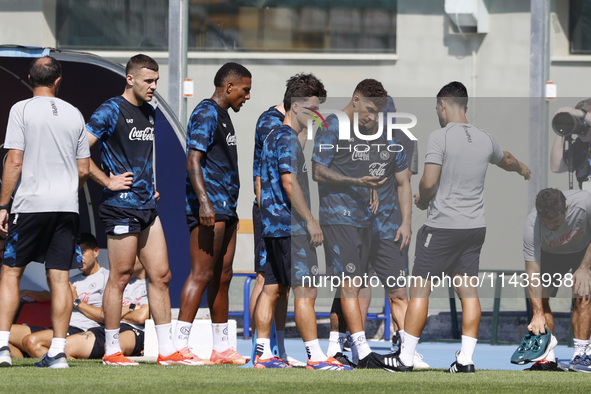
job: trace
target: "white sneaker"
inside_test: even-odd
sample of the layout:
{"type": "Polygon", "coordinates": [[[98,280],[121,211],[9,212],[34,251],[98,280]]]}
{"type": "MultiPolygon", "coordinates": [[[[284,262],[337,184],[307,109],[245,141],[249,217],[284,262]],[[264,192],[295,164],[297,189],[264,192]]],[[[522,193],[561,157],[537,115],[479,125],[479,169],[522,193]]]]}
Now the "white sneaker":
{"type": "Polygon", "coordinates": [[[413,364],[414,370],[425,369],[429,369],[430,365],[424,361],[423,360],[423,355],[415,351],[413,362],[413,364]]]}

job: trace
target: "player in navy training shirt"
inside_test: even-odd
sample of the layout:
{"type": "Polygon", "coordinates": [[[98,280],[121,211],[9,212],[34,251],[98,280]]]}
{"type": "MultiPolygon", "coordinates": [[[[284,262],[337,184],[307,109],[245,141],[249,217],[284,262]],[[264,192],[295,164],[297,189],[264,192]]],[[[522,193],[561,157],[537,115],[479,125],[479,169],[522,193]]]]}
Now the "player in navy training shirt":
{"type": "Polygon", "coordinates": [[[130,279],[136,259],[139,257],[149,277],[149,300],[158,338],[159,356],[157,362],[161,365],[180,364],[189,365],[194,363],[174,350],[171,335],[171,318],[169,288],[170,274],[166,242],[156,207],[157,193],[154,187],[153,149],[155,110],[147,103],[152,100],[159,76],[157,63],[150,57],[140,54],[131,58],[126,67],[126,85],[122,95],[108,100],[95,111],[87,125],[89,142],[91,146],[98,142],[101,152],[102,170],[91,161],[90,177],[104,187],[98,213],[106,228],[110,275],[104,294],[105,332],[105,355],[102,363],[110,365],[138,365],[122,355],[119,340],[119,332],[123,292],[130,279]]]}
{"type": "Polygon", "coordinates": [[[267,252],[267,262],[265,266],[265,285],[257,303],[255,312],[257,332],[254,368],[289,368],[288,364],[273,355],[270,345],[270,335],[275,305],[279,295],[286,292],[289,287],[293,286],[295,297],[295,319],[308,353],[307,369],[340,370],[350,369],[322,352],[318,340],[314,304],[317,289],[312,283],[306,283],[304,277],[313,278],[318,274],[318,265],[315,248],[323,242],[322,231],[311,213],[307,170],[301,143],[298,138],[306,129],[309,115],[318,109],[320,97],[326,97],[326,92],[321,82],[311,74],[299,74],[289,79],[283,101],[286,112],[284,124],[269,133],[263,144],[260,174],[261,191],[259,201],[263,228],[262,232],[267,252]]]}
{"type": "Polygon", "coordinates": [[[181,294],[181,306],[173,337],[175,348],[194,360],[203,363],[188,347],[188,341],[193,321],[206,288],[213,326],[213,351],[209,361],[216,363],[244,364],[246,360],[230,347],[228,337],[228,292],[232,274],[232,267],[236,244],[236,234],[238,222],[236,207],[238,197],[239,183],[236,138],[232,123],[228,113],[230,107],[237,113],[250,96],[252,74],[242,65],[230,62],[223,65],[218,71],[214,79],[215,90],[211,99],[206,99],[199,103],[191,115],[187,130],[187,163],[186,208],[187,222],[190,232],[191,273],[187,278],[181,294]]]}
{"type": "MultiPolygon", "coordinates": [[[[324,246],[327,262],[327,271],[337,276],[350,278],[361,277],[367,273],[371,235],[372,213],[370,209],[370,200],[371,190],[382,186],[388,179],[381,174],[372,175],[371,156],[368,146],[373,150],[377,149],[370,138],[365,139],[352,132],[350,139],[339,139],[339,123],[335,114],[325,119],[329,128],[316,132],[313,160],[313,177],[319,184],[320,206],[320,219],[325,238],[324,246]]],[[[354,350],[358,355],[357,368],[388,368],[391,357],[380,355],[371,351],[366,340],[358,297],[360,289],[355,280],[342,280],[341,286],[333,304],[331,312],[331,331],[335,333],[345,320],[350,331],[354,350]]],[[[343,111],[349,119],[351,129],[356,113],[360,134],[367,134],[376,127],[378,115],[387,104],[387,93],[380,82],[372,79],[367,79],[360,82],[355,89],[352,98],[343,111]]],[[[339,350],[331,346],[327,355],[339,355],[339,350]]]]}

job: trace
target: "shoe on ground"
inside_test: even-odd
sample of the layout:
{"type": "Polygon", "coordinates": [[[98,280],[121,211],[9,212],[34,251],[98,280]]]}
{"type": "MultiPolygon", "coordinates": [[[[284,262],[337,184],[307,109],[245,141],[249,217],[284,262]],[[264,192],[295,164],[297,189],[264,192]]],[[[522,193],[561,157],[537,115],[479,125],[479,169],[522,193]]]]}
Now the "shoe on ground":
{"type": "Polygon", "coordinates": [[[558,366],[556,362],[554,362],[544,359],[545,360],[538,361],[535,363],[530,367],[525,369],[527,371],[559,371],[558,366]]]}
{"type": "Polygon", "coordinates": [[[535,362],[544,360],[551,350],[555,348],[558,343],[556,339],[546,327],[546,332],[535,336],[532,332],[527,333],[522,341],[522,342],[512,355],[511,359],[511,363],[521,365],[531,362],[535,362]]]}
{"type": "Polygon", "coordinates": [[[199,366],[204,364],[197,360],[196,361],[182,354],[178,351],[177,351],[168,356],[164,356],[159,354],[157,361],[158,364],[163,366],[174,365],[180,365],[199,366]]]}
{"type": "Polygon", "coordinates": [[[307,361],[306,369],[315,370],[330,370],[345,371],[354,369],[351,366],[345,365],[334,358],[330,356],[327,360],[323,361],[314,362],[310,360],[307,361]]]}
{"type": "Polygon", "coordinates": [[[460,352],[461,351],[457,351],[456,354],[456,361],[451,364],[450,368],[445,371],[447,373],[475,373],[475,368],[473,363],[471,363],[464,365],[457,362],[457,358],[460,352]]]}
{"type": "Polygon", "coordinates": [[[354,368],[357,366],[352,361],[348,359],[348,357],[341,352],[337,352],[333,357],[335,359],[341,363],[342,364],[354,368]]]}
{"type": "Polygon", "coordinates": [[[394,353],[386,355],[381,355],[373,352],[364,358],[359,360],[359,363],[357,364],[357,368],[364,369],[382,369],[386,370],[390,372],[407,372],[413,370],[413,366],[407,366],[402,363],[399,358],[397,354],[394,353]]]}
{"type": "Polygon", "coordinates": [[[574,359],[572,364],[571,365],[570,369],[576,372],[578,372],[591,373],[591,355],[582,355],[576,364],[574,361],[574,359]]]}
{"type": "Polygon", "coordinates": [[[429,369],[430,365],[426,362],[423,359],[423,355],[415,351],[415,353],[413,361],[413,369],[416,370],[425,369],[429,369]]]}
{"type": "Polygon", "coordinates": [[[213,363],[212,362],[208,360],[202,359],[198,356],[192,352],[192,350],[188,347],[186,347],[178,351],[181,355],[188,359],[192,361],[192,365],[199,365],[197,366],[206,365],[213,365],[213,363]]]}
{"type": "Polygon", "coordinates": [[[306,364],[292,357],[288,356],[283,356],[285,357],[281,357],[282,361],[287,364],[293,367],[306,367],[306,364]]]}
{"type": "Polygon", "coordinates": [[[268,359],[262,359],[256,354],[254,362],[254,369],[260,369],[283,368],[292,368],[291,366],[284,362],[278,357],[272,357],[268,359]]]}
{"type": "Polygon", "coordinates": [[[41,361],[34,364],[35,367],[46,368],[58,369],[69,368],[69,367],[65,353],[62,352],[53,357],[49,357],[47,353],[42,357],[41,361]]]}
{"type": "Polygon", "coordinates": [[[118,352],[114,354],[109,356],[104,355],[102,360],[104,365],[127,366],[135,366],[139,365],[138,363],[130,360],[120,352],[118,352]]]}
{"type": "Polygon", "coordinates": [[[12,366],[12,361],[9,347],[7,346],[3,346],[5,347],[0,348],[0,367],[8,367],[12,366]]]}
{"type": "Polygon", "coordinates": [[[236,351],[229,347],[226,351],[220,352],[213,350],[209,360],[214,364],[227,364],[242,365],[246,364],[247,360],[236,351]]]}

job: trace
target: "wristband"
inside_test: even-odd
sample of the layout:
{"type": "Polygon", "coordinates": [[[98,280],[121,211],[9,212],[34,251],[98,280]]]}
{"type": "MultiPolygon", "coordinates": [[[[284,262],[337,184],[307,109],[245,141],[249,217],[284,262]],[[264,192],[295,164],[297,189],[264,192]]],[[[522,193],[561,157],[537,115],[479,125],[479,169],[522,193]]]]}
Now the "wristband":
{"type": "Polygon", "coordinates": [[[132,303],[129,306],[129,312],[131,312],[135,310],[136,306],[136,304],[132,303]]]}
{"type": "Polygon", "coordinates": [[[78,298],[73,301],[73,305],[74,307],[78,307],[81,302],[82,302],[81,299],[78,298]]]}
{"type": "Polygon", "coordinates": [[[4,205],[0,205],[0,210],[9,210],[10,206],[11,205],[8,204],[4,205]]]}
{"type": "Polygon", "coordinates": [[[418,202],[422,205],[429,205],[429,203],[424,201],[425,200],[421,200],[423,199],[419,196],[418,202]]]}

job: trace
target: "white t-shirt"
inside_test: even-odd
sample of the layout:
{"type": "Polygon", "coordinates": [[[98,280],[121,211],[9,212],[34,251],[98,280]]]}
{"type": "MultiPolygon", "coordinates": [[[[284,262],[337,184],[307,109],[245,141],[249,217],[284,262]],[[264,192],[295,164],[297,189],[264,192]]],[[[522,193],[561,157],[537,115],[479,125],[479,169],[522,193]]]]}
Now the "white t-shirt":
{"type": "Polygon", "coordinates": [[[64,212],[78,212],[78,169],[76,160],[91,157],[84,120],[80,111],[68,103],[56,97],[36,96],[14,104],[10,111],[6,133],[4,148],[24,151],[20,181],[16,189],[11,213],[64,212]]]}
{"type": "Polygon", "coordinates": [[[544,226],[539,219],[535,208],[528,214],[525,225],[523,240],[523,252],[525,261],[541,261],[541,251],[556,254],[567,254],[579,252],[588,247],[591,242],[591,194],[585,191],[577,190],[562,191],[566,198],[567,209],[565,220],[559,228],[553,231],[544,226]]]}
{"type": "MultiPolygon", "coordinates": [[[[85,276],[81,273],[71,278],[70,281],[76,288],[77,293],[80,300],[92,306],[101,307],[102,305],[104,291],[109,275],[109,271],[101,267],[97,273],[87,276],[85,276]]],[[[73,308],[72,314],[70,320],[70,326],[77,327],[85,331],[91,328],[100,326],[101,324],[87,317],[81,312],[77,308],[73,308]]]]}
{"type": "Polygon", "coordinates": [[[434,164],[441,165],[441,172],[436,193],[431,202],[426,225],[435,228],[458,229],[469,229],[486,227],[483,193],[486,173],[489,163],[496,164],[503,159],[504,153],[498,144],[491,135],[470,124],[449,123],[444,128],[436,130],[429,136],[425,160],[425,164],[434,164]]]}
{"type": "MultiPolygon", "coordinates": [[[[132,304],[132,303],[137,305],[137,307],[148,304],[148,279],[138,279],[134,277],[128,284],[124,289],[122,306],[126,306],[132,304]]],[[[125,323],[143,331],[144,329],[144,325],[138,325],[127,322],[125,323]]]]}

